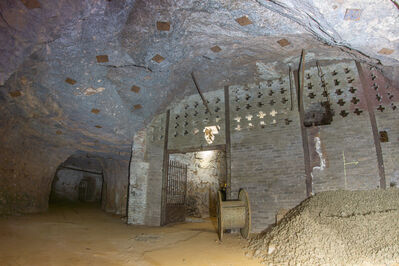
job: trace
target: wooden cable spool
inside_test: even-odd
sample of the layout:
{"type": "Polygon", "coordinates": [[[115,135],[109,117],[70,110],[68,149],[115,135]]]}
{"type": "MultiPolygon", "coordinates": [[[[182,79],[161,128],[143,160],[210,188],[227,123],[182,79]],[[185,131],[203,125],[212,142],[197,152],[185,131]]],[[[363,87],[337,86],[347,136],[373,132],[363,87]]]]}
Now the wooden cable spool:
{"type": "Polygon", "coordinates": [[[247,192],[243,188],[239,192],[238,200],[233,200],[223,201],[222,196],[220,191],[218,191],[218,232],[219,240],[222,240],[224,230],[229,229],[240,229],[241,236],[246,239],[248,239],[251,228],[251,215],[249,199],[247,192]]]}

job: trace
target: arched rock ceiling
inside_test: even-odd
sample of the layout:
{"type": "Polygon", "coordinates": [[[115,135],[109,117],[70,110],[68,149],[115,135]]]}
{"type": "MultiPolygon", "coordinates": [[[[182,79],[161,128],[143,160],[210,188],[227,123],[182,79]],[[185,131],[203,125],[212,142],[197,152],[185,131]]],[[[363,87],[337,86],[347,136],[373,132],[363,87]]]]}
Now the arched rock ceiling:
{"type": "Polygon", "coordinates": [[[136,0],[22,0],[1,0],[0,5],[0,57],[0,125],[1,141],[8,141],[9,136],[18,131],[26,137],[57,146],[65,146],[73,150],[104,153],[128,153],[133,134],[170,102],[185,95],[196,93],[190,74],[194,70],[201,87],[204,91],[215,89],[227,84],[251,81],[261,78],[259,68],[267,69],[270,74],[286,71],[289,63],[296,67],[301,49],[309,50],[309,59],[355,58],[384,68],[388,77],[399,79],[397,72],[399,61],[399,11],[397,3],[392,0],[231,0],[136,0]],[[246,15],[252,23],[243,27],[235,20],[246,15]],[[170,28],[166,31],[157,29],[157,21],[169,22],[170,28]],[[108,62],[98,62],[97,55],[108,55],[108,62]],[[154,62],[153,57],[158,54],[165,58],[161,63],[154,62]],[[285,38],[290,44],[283,47],[276,42],[285,38]],[[359,9],[349,18],[346,9],[359,9]],[[209,49],[217,45],[221,51],[209,49]],[[68,77],[74,81],[65,82],[68,77]],[[357,21],[356,13],[361,14],[357,21]]]}

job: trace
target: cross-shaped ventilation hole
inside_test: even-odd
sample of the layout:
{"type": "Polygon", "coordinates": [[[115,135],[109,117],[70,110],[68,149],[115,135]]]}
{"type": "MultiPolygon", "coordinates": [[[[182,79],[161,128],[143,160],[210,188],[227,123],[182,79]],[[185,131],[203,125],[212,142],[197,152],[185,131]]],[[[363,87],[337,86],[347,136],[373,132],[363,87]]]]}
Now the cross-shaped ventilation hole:
{"type": "Polygon", "coordinates": [[[264,104],[262,102],[258,102],[257,105],[260,109],[264,104]]]}
{"type": "Polygon", "coordinates": [[[280,84],[284,84],[284,80],[281,78],[279,78],[279,82],[280,84]]]}
{"type": "Polygon", "coordinates": [[[392,103],[391,102],[391,106],[393,110],[396,110],[398,108],[392,103]]]}
{"type": "Polygon", "coordinates": [[[335,92],[337,95],[341,95],[343,92],[341,89],[337,89],[335,92]]]}
{"type": "Polygon", "coordinates": [[[308,97],[311,99],[315,98],[316,94],[315,94],[312,92],[308,94],[308,97]]]}
{"type": "Polygon", "coordinates": [[[334,70],[332,73],[333,76],[337,75],[339,73],[334,70]]]}
{"type": "Polygon", "coordinates": [[[323,91],[322,96],[324,97],[328,97],[328,95],[329,95],[327,91],[325,91],[327,90],[323,91]]]}
{"type": "Polygon", "coordinates": [[[189,133],[186,129],[183,134],[185,135],[189,135],[187,134],[189,133]]]}
{"type": "Polygon", "coordinates": [[[351,77],[347,77],[347,81],[348,83],[352,83],[354,80],[355,79],[351,77]]]}
{"type": "Polygon", "coordinates": [[[354,97],[353,97],[351,101],[353,104],[357,104],[360,100],[358,98],[354,97]]]}
{"type": "Polygon", "coordinates": [[[340,81],[336,79],[334,81],[335,86],[338,86],[340,83],[340,81]]]}
{"type": "Polygon", "coordinates": [[[215,103],[216,101],[216,105],[217,104],[221,101],[220,98],[217,97],[215,103]]]}
{"type": "Polygon", "coordinates": [[[178,132],[175,132],[174,137],[177,137],[178,136],[178,132]]]}
{"type": "Polygon", "coordinates": [[[239,116],[238,116],[234,118],[235,122],[236,120],[238,124],[241,120],[241,117],[239,116]]]}
{"type": "Polygon", "coordinates": [[[245,117],[248,121],[251,121],[253,117],[254,116],[250,114],[245,117]]]}
{"type": "Polygon", "coordinates": [[[272,99],[269,103],[269,104],[273,106],[276,102],[272,99]]]}
{"type": "Polygon", "coordinates": [[[354,113],[359,116],[363,111],[357,108],[354,110],[354,113]]]}
{"type": "Polygon", "coordinates": [[[236,111],[239,111],[241,108],[238,106],[236,106],[236,111]]]}
{"type": "Polygon", "coordinates": [[[267,86],[270,87],[273,85],[273,81],[271,80],[267,80],[267,86]]]}
{"type": "Polygon", "coordinates": [[[356,92],[356,88],[352,87],[350,87],[349,92],[353,93],[352,94],[356,92]]]}
{"type": "Polygon", "coordinates": [[[350,70],[349,68],[345,68],[344,70],[345,74],[347,74],[351,71],[350,70]]]}
{"type": "Polygon", "coordinates": [[[264,121],[260,121],[260,123],[259,123],[261,127],[261,128],[265,128],[265,124],[266,125],[264,121]]]}
{"type": "Polygon", "coordinates": [[[288,125],[293,121],[287,118],[285,120],[285,124],[288,125]]]}
{"type": "Polygon", "coordinates": [[[235,102],[237,102],[238,103],[240,99],[238,99],[240,98],[236,96],[235,98],[235,102]]]}
{"type": "Polygon", "coordinates": [[[186,111],[189,107],[189,105],[185,105],[184,109],[185,108],[186,111]]]}
{"type": "Polygon", "coordinates": [[[247,93],[245,98],[247,101],[250,100],[251,96],[248,94],[247,93]]]}
{"type": "Polygon", "coordinates": [[[246,107],[245,107],[248,111],[252,106],[250,104],[246,104],[246,107]]]}
{"type": "Polygon", "coordinates": [[[258,92],[258,96],[256,97],[260,98],[264,95],[260,92],[258,92]]]}
{"type": "Polygon", "coordinates": [[[221,109],[218,107],[217,107],[215,108],[215,112],[217,112],[221,109]]]}
{"type": "Polygon", "coordinates": [[[346,117],[349,113],[344,110],[343,109],[340,113],[340,114],[342,117],[346,117]]]}
{"type": "Polygon", "coordinates": [[[270,89],[269,96],[272,96],[274,92],[271,90],[270,89]]]}
{"type": "Polygon", "coordinates": [[[177,120],[181,117],[178,115],[177,115],[175,116],[175,120],[177,120]]]}
{"type": "Polygon", "coordinates": [[[376,109],[379,110],[381,112],[382,112],[386,109],[381,105],[378,105],[380,106],[376,109]]]}
{"type": "Polygon", "coordinates": [[[175,129],[179,127],[179,125],[180,124],[176,123],[174,129],[175,127],[175,129]]]}
{"type": "Polygon", "coordinates": [[[308,83],[307,86],[307,87],[310,91],[313,87],[313,84],[312,83],[308,83]]]}
{"type": "Polygon", "coordinates": [[[377,101],[381,101],[382,97],[378,94],[376,96],[377,101]]]}
{"type": "Polygon", "coordinates": [[[321,85],[323,88],[327,88],[325,87],[329,84],[327,83],[323,80],[321,85]]]}
{"type": "Polygon", "coordinates": [[[372,72],[371,75],[370,75],[372,80],[375,80],[376,78],[376,74],[375,76],[372,72]]]}
{"type": "Polygon", "coordinates": [[[281,94],[284,94],[287,90],[285,88],[281,88],[280,90],[281,94]]]}
{"type": "Polygon", "coordinates": [[[267,114],[261,111],[256,115],[261,119],[263,119],[266,115],[267,114]]]}
{"type": "Polygon", "coordinates": [[[274,117],[279,113],[277,111],[273,109],[270,113],[271,116],[274,117]]]}
{"type": "Polygon", "coordinates": [[[250,129],[254,127],[252,123],[248,123],[248,128],[250,129]]]}
{"type": "Polygon", "coordinates": [[[394,97],[394,95],[393,95],[389,93],[388,92],[388,96],[389,100],[392,100],[394,97]]]}
{"type": "Polygon", "coordinates": [[[187,124],[189,124],[186,120],[184,124],[185,127],[189,125],[187,124]]]}
{"type": "Polygon", "coordinates": [[[188,113],[185,113],[184,117],[187,118],[188,118],[189,114],[188,116],[188,113]]]}
{"type": "Polygon", "coordinates": [[[194,108],[197,108],[199,104],[197,103],[199,102],[194,102],[194,108]]]}
{"type": "Polygon", "coordinates": [[[240,125],[237,125],[236,128],[233,128],[237,131],[241,131],[241,129],[240,125]]]}
{"type": "Polygon", "coordinates": [[[284,105],[287,101],[288,103],[288,100],[284,97],[283,97],[281,101],[284,105]]]}
{"type": "Polygon", "coordinates": [[[379,87],[378,86],[376,83],[373,83],[372,88],[377,91],[379,87]]]}
{"type": "Polygon", "coordinates": [[[308,72],[306,75],[306,79],[310,79],[311,77],[311,76],[308,72]]]}
{"type": "Polygon", "coordinates": [[[340,100],[336,103],[339,104],[341,106],[343,106],[345,103],[346,102],[342,99],[338,99],[340,100]]]}

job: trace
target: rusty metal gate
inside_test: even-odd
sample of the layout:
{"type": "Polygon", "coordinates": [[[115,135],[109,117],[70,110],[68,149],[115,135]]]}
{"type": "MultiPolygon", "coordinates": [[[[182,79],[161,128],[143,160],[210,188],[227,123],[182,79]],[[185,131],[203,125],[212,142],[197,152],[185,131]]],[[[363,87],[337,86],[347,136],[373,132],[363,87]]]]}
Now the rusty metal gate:
{"type": "Polygon", "coordinates": [[[165,219],[165,224],[185,221],[185,204],[187,185],[187,165],[176,161],[170,160],[168,167],[168,171],[166,191],[165,219]]]}

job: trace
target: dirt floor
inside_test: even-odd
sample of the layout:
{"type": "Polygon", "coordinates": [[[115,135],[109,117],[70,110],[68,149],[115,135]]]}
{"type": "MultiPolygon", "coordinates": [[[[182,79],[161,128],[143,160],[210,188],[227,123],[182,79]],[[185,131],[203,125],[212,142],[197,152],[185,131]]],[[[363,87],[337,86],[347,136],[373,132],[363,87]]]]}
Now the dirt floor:
{"type": "Polygon", "coordinates": [[[257,260],[248,258],[242,248],[247,242],[240,239],[238,235],[232,235],[226,234],[222,244],[218,241],[215,229],[216,224],[214,220],[203,220],[160,228],[129,226],[120,218],[104,213],[94,205],[87,204],[83,205],[68,205],[53,207],[47,213],[14,217],[6,217],[0,218],[0,265],[95,265],[201,265],[260,265],[257,260]]]}
{"type": "Polygon", "coordinates": [[[255,257],[259,258],[267,265],[390,265],[399,265],[399,189],[393,188],[385,190],[357,191],[336,191],[322,192],[309,198],[293,209],[274,227],[272,227],[252,240],[249,247],[255,257]]]}

